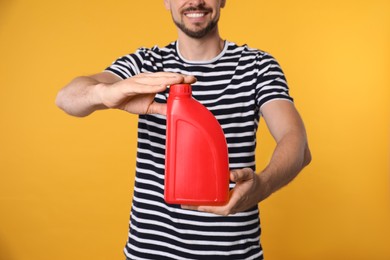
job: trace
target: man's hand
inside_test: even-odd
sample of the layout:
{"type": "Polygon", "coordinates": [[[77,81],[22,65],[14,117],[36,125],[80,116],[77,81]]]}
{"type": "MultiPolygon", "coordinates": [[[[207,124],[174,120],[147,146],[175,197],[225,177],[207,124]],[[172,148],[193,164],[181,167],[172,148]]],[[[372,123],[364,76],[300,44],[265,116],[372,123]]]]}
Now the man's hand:
{"type": "Polygon", "coordinates": [[[183,209],[197,210],[199,211],[212,213],[225,216],[233,214],[247,210],[258,204],[261,199],[261,192],[263,188],[259,177],[252,169],[248,168],[243,169],[230,171],[230,180],[236,183],[236,186],[231,190],[229,202],[225,205],[221,206],[192,206],[182,205],[183,209]]]}
{"type": "Polygon", "coordinates": [[[190,84],[195,82],[195,78],[191,76],[186,76],[174,73],[159,72],[157,73],[147,73],[139,74],[133,77],[111,84],[99,84],[98,86],[99,100],[96,102],[104,104],[107,108],[116,108],[135,114],[166,114],[166,104],[162,104],[154,102],[155,93],[163,92],[169,85],[181,83],[186,83],[190,84]]]}
{"type": "Polygon", "coordinates": [[[97,110],[111,108],[121,109],[133,114],[149,114],[153,113],[166,114],[166,105],[154,102],[155,94],[163,91],[170,85],[184,83],[192,84],[197,80],[192,76],[187,76],[175,73],[164,72],[152,73],[143,73],[124,80],[122,80],[117,76],[109,72],[103,72],[87,77],[78,77],[73,80],[58,93],[56,101],[57,106],[62,109],[70,115],[82,117],[88,115],[97,110]]]}

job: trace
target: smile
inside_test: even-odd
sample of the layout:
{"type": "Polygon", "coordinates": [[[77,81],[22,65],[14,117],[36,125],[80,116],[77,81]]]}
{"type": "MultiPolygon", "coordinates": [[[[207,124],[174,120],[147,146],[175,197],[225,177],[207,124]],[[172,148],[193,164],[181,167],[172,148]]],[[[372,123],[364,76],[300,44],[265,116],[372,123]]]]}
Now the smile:
{"type": "Polygon", "coordinates": [[[197,18],[205,16],[205,13],[186,13],[185,15],[188,17],[193,18],[197,18]]]}

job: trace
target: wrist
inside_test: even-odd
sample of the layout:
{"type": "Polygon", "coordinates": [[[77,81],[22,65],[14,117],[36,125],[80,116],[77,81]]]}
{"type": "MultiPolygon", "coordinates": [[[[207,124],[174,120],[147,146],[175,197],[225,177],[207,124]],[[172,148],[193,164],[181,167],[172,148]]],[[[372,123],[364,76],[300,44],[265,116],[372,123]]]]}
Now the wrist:
{"type": "Polygon", "coordinates": [[[258,196],[259,202],[261,202],[272,194],[272,191],[270,182],[269,178],[265,172],[259,172],[261,173],[257,174],[256,173],[259,185],[259,191],[258,196]]]}
{"type": "Polygon", "coordinates": [[[96,109],[104,109],[108,107],[104,104],[104,103],[103,99],[105,90],[106,90],[108,86],[104,83],[99,83],[92,85],[90,90],[89,101],[90,106],[95,108],[96,109]]]}

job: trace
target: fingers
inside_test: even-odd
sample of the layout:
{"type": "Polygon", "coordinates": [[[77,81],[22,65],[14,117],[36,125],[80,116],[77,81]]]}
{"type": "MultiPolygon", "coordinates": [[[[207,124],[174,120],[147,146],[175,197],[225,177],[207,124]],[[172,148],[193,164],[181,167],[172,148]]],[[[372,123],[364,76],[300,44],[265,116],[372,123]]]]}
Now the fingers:
{"type": "Polygon", "coordinates": [[[194,206],[182,205],[182,209],[194,210],[211,213],[224,216],[238,213],[252,207],[258,202],[253,191],[253,187],[257,184],[254,171],[250,168],[241,169],[233,170],[230,173],[230,179],[234,182],[236,182],[236,186],[230,192],[230,196],[229,200],[227,204],[222,206],[194,206]]]}
{"type": "Polygon", "coordinates": [[[183,83],[190,84],[192,84],[196,82],[196,78],[193,76],[184,76],[184,78],[183,83]]]}
{"type": "Polygon", "coordinates": [[[240,201],[240,197],[238,193],[234,194],[234,188],[231,192],[229,200],[227,204],[220,206],[203,206],[185,205],[181,205],[182,210],[183,209],[201,211],[199,212],[204,212],[211,213],[223,216],[226,216],[237,213],[236,207],[240,201]]]}
{"type": "Polygon", "coordinates": [[[185,75],[177,73],[165,72],[158,72],[154,73],[146,73],[140,74],[138,74],[143,76],[141,77],[160,78],[170,78],[180,80],[176,83],[171,83],[173,84],[177,84],[182,83],[191,84],[196,82],[196,78],[193,76],[189,75],[185,75]]]}
{"type": "Polygon", "coordinates": [[[196,82],[196,78],[192,76],[181,75],[177,73],[161,72],[155,73],[143,73],[127,79],[120,83],[123,93],[127,93],[128,95],[158,93],[164,91],[169,86],[175,84],[179,84],[183,83],[190,84],[196,82]]]}
{"type": "Polygon", "coordinates": [[[159,78],[163,77],[180,78],[186,76],[178,73],[170,72],[164,72],[160,71],[162,72],[155,72],[151,73],[146,72],[146,73],[137,74],[136,77],[150,77],[159,78]]]}
{"type": "Polygon", "coordinates": [[[201,206],[185,205],[181,205],[181,207],[182,209],[199,211],[200,212],[205,212],[223,216],[227,216],[231,214],[234,214],[228,207],[224,206],[201,206]]]}
{"type": "Polygon", "coordinates": [[[143,73],[138,75],[132,78],[136,79],[138,83],[142,84],[161,85],[168,85],[184,83],[190,84],[196,82],[196,78],[193,76],[181,75],[181,74],[165,72],[159,72],[155,73],[143,73]]]}
{"type": "Polygon", "coordinates": [[[133,78],[136,78],[139,83],[144,84],[148,84],[152,83],[152,85],[167,85],[178,84],[182,83],[191,84],[196,82],[196,78],[194,76],[178,74],[179,73],[161,72],[158,72],[154,73],[143,73],[136,76],[133,78]]]}

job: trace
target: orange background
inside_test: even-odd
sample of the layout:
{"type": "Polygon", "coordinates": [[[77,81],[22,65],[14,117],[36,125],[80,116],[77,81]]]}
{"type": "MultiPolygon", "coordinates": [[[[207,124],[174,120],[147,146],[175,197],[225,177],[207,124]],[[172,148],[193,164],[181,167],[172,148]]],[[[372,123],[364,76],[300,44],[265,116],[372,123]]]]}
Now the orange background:
{"type": "MultiPolygon", "coordinates": [[[[92,259],[99,260],[123,259],[122,249],[126,240],[135,164],[137,116],[118,111],[103,111],[82,119],[70,117],[54,106],[54,99],[59,89],[76,76],[91,74],[102,70],[115,59],[142,46],[164,45],[176,39],[176,30],[162,1],[151,0],[135,1],[95,1],[1,0],[0,5],[0,251],[0,260],[92,259]]],[[[390,259],[390,182],[389,178],[390,54],[390,4],[389,0],[268,1],[246,0],[228,0],[220,22],[222,37],[241,44],[245,43],[270,52],[279,60],[287,76],[293,97],[306,125],[313,155],[313,162],[294,182],[261,204],[264,252],[267,260],[303,259],[390,259]]],[[[265,166],[271,155],[274,143],[261,122],[257,154],[259,170],[265,166]]]]}

